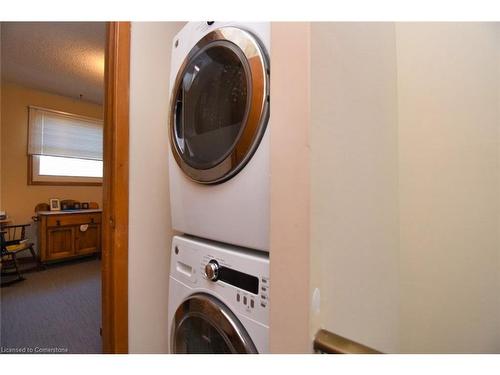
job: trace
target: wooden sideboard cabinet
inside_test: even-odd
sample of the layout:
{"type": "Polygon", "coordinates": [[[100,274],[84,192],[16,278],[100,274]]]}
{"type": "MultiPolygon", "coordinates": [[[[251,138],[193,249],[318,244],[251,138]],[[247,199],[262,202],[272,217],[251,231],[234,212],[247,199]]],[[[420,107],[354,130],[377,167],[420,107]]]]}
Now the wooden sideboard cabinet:
{"type": "Polygon", "coordinates": [[[76,211],[38,211],[38,236],[39,241],[38,245],[40,260],[44,262],[64,259],[97,253],[101,252],[101,228],[102,210],[80,210],[76,211]]]}

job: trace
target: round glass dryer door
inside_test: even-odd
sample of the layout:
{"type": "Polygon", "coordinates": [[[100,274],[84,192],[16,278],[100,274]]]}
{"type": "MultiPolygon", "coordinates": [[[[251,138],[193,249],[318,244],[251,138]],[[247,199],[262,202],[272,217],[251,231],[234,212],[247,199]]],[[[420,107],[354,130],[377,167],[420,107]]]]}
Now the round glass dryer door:
{"type": "Polygon", "coordinates": [[[246,31],[232,27],[222,27],[211,32],[201,39],[190,52],[181,67],[175,81],[171,105],[170,128],[171,148],[176,161],[185,174],[193,180],[203,184],[220,183],[232,177],[241,170],[254,153],[264,133],[269,116],[269,69],[267,56],[255,37],[246,31]]]}
{"type": "Polygon", "coordinates": [[[247,332],[233,313],[221,302],[217,299],[209,295],[200,293],[191,296],[180,305],[175,314],[174,319],[171,341],[172,354],[255,354],[257,351],[247,332]]]}

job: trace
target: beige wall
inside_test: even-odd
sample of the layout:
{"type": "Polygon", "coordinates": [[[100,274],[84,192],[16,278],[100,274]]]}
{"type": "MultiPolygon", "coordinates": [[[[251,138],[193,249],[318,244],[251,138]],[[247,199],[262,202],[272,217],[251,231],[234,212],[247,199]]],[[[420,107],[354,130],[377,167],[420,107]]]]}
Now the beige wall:
{"type": "Polygon", "coordinates": [[[419,24],[329,24],[312,24],[312,37],[311,220],[312,291],[316,286],[322,291],[320,312],[313,315],[312,333],[321,326],[381,350],[392,352],[500,352],[500,145],[500,24],[475,23],[419,24]]]}
{"type": "Polygon", "coordinates": [[[102,187],[68,186],[43,186],[27,184],[28,169],[27,144],[28,120],[28,105],[34,105],[98,118],[102,118],[102,106],[74,99],[48,93],[9,83],[3,82],[2,88],[1,105],[2,110],[1,115],[2,124],[1,151],[1,182],[2,204],[7,213],[15,223],[29,223],[34,213],[34,206],[41,202],[48,202],[49,198],[72,199],[86,201],[95,201],[101,204],[102,200],[102,187]]]}
{"type": "Polygon", "coordinates": [[[500,272],[499,253],[500,175],[499,154],[500,108],[499,104],[500,28],[498,23],[468,23],[408,24],[402,23],[396,25],[397,45],[399,116],[399,149],[401,256],[401,351],[409,352],[500,352],[500,272]]]}
{"type": "Polygon", "coordinates": [[[310,200],[309,152],[310,82],[310,23],[273,23],[271,39],[271,98],[272,106],[270,118],[271,160],[271,172],[270,265],[271,288],[270,293],[270,352],[275,353],[309,353],[312,349],[309,324],[309,282],[310,260],[309,245],[310,231],[309,222],[310,200]],[[290,53],[293,49],[295,58],[290,59],[290,53]]]}
{"type": "Polygon", "coordinates": [[[399,253],[398,200],[396,56],[394,23],[313,23],[311,27],[311,202],[311,245],[313,268],[312,273],[316,278],[311,287],[320,289],[321,307],[315,318],[314,331],[320,326],[339,334],[386,352],[396,352],[398,347],[399,305],[399,253]]]}
{"type": "Polygon", "coordinates": [[[168,135],[167,118],[168,112],[171,41],[183,24],[170,22],[152,23],[133,22],[131,34],[130,128],[129,255],[129,353],[167,353],[168,295],[171,230],[168,177],[168,135]]]}

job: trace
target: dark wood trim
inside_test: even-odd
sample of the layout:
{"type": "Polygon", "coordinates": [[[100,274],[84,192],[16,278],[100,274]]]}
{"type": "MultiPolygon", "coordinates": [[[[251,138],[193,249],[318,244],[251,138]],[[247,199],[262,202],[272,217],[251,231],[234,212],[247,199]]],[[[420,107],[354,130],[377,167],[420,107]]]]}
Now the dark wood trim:
{"type": "Polygon", "coordinates": [[[101,186],[104,184],[101,182],[73,182],[67,181],[69,182],[61,181],[33,181],[33,155],[28,155],[27,160],[28,158],[28,174],[27,172],[28,179],[27,183],[30,185],[54,186],[101,186]]]}
{"type": "Polygon", "coordinates": [[[130,22],[109,22],[107,26],[107,37],[105,81],[104,164],[102,243],[103,248],[102,259],[102,325],[103,353],[128,353],[128,227],[129,129],[129,85],[130,63],[130,35],[131,27],[130,22]]]}

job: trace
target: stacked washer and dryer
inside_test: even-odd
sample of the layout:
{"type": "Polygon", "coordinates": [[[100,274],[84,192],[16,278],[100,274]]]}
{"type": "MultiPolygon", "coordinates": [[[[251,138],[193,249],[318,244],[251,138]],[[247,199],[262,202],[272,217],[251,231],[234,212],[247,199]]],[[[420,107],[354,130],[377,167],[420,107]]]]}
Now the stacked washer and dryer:
{"type": "Polygon", "coordinates": [[[182,234],[174,236],[172,244],[169,296],[169,333],[171,353],[267,353],[269,325],[269,201],[270,197],[269,154],[269,125],[270,23],[240,23],[190,22],[173,39],[170,83],[171,93],[169,131],[170,137],[169,167],[171,212],[173,229],[182,234]]]}

